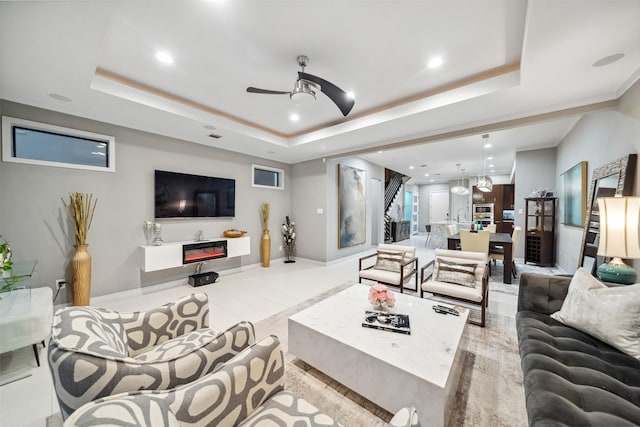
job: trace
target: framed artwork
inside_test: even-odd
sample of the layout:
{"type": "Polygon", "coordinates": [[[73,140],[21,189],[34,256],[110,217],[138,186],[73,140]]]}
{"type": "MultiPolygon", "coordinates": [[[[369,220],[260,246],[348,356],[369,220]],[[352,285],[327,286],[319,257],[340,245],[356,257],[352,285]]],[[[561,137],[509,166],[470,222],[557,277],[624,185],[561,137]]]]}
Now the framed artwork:
{"type": "Polygon", "coordinates": [[[365,171],[363,170],[344,165],[338,164],[338,186],[339,230],[338,248],[344,248],[364,244],[366,240],[366,214],[365,191],[365,171]]]}
{"type": "Polygon", "coordinates": [[[587,161],[582,161],[571,168],[562,174],[563,180],[563,211],[562,224],[571,226],[583,227],[586,214],[586,200],[587,170],[587,161]]]}

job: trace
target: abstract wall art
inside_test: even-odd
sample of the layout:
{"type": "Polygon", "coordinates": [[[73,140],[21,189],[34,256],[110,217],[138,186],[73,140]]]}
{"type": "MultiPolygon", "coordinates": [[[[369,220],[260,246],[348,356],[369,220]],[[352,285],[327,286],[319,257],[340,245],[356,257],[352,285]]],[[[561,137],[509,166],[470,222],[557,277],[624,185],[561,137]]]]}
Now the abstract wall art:
{"type": "Polygon", "coordinates": [[[365,191],[365,171],[363,170],[344,165],[338,164],[338,183],[339,231],[338,248],[344,248],[364,244],[366,240],[366,214],[365,191]]]}

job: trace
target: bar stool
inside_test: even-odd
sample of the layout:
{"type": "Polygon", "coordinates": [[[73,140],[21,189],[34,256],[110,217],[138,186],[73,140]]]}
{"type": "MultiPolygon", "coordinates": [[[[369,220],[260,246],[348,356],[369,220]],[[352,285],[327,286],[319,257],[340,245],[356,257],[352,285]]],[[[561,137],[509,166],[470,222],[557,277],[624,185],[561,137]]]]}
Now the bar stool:
{"type": "Polygon", "coordinates": [[[430,242],[431,234],[431,225],[429,224],[427,225],[425,225],[426,233],[427,233],[427,237],[425,243],[425,247],[429,247],[428,246],[430,242]]]}

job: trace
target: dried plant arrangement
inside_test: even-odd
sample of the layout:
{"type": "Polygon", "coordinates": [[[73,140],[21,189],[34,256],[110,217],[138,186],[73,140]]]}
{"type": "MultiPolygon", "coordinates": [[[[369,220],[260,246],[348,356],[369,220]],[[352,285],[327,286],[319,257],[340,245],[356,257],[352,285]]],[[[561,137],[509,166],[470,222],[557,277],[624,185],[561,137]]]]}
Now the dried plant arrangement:
{"type": "Polygon", "coordinates": [[[66,203],[64,199],[61,199],[74,226],[75,238],[76,245],[82,245],[86,244],[87,235],[91,225],[97,203],[97,199],[94,199],[92,193],[87,194],[75,192],[69,194],[69,204],[66,203]]]}
{"type": "Polygon", "coordinates": [[[263,227],[263,231],[268,231],[268,223],[270,210],[270,206],[268,203],[264,203],[261,205],[262,215],[263,227]]]}

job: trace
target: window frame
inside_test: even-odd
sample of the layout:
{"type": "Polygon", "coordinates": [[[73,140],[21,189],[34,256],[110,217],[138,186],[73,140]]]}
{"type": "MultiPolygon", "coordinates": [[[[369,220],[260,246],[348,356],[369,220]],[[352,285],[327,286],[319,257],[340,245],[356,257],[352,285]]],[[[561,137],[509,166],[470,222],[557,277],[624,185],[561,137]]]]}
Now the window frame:
{"type": "Polygon", "coordinates": [[[267,166],[252,164],[251,171],[251,177],[252,187],[261,188],[275,189],[280,190],[284,190],[284,170],[282,169],[267,166]],[[256,184],[255,179],[255,173],[256,169],[260,170],[269,171],[277,173],[279,178],[278,183],[279,181],[279,186],[264,185],[260,184],[256,184]]]}
{"type": "Polygon", "coordinates": [[[115,149],[115,137],[96,133],[58,126],[22,119],[6,116],[2,116],[2,161],[7,162],[56,167],[87,170],[107,172],[116,172],[115,149]],[[36,131],[46,132],[66,136],[94,140],[98,142],[107,144],[108,160],[108,166],[98,166],[23,158],[15,156],[14,149],[13,131],[14,127],[18,127],[36,131]]]}

